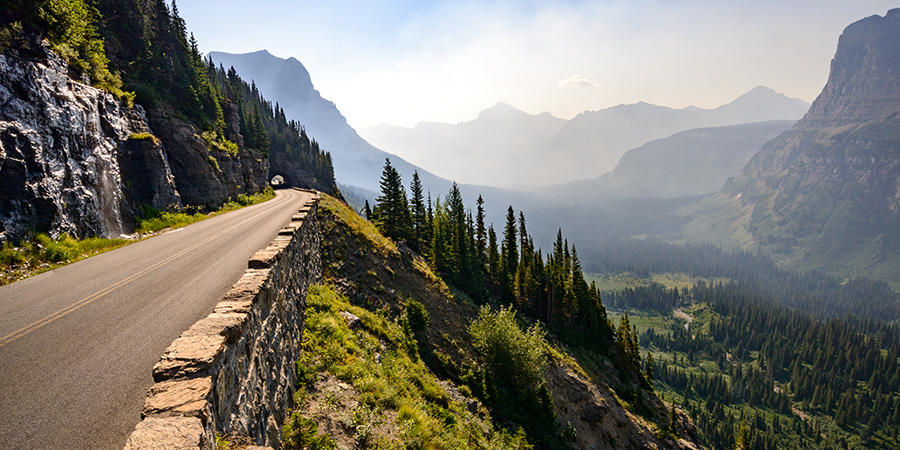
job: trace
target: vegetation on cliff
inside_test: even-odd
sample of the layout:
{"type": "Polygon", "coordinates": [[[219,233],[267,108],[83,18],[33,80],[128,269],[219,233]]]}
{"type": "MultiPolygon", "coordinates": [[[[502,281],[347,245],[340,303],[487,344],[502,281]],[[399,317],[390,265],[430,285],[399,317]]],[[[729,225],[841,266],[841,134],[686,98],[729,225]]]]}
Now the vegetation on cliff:
{"type": "Polygon", "coordinates": [[[15,245],[10,240],[0,245],[0,285],[8,284],[33,275],[123,246],[142,238],[168,228],[180,227],[244,207],[264,202],[275,197],[275,193],[270,186],[262,192],[251,195],[242,194],[222,205],[214,211],[205,213],[196,208],[184,208],[176,206],[166,211],[161,211],[148,207],[144,207],[144,217],[138,221],[135,231],[135,235],[128,238],[109,238],[93,237],[82,239],[75,239],[65,233],[54,239],[44,233],[36,233],[19,240],[15,245]]]}
{"type": "Polygon", "coordinates": [[[12,0],[6,3],[0,14],[0,50],[11,48],[31,53],[43,39],[47,39],[52,49],[69,62],[70,69],[78,80],[83,75],[88,77],[93,84],[131,102],[135,94],[121,90],[123,85],[119,72],[110,70],[103,39],[98,32],[99,13],[95,7],[95,2],[80,0],[57,0],[36,2],[20,0],[12,0]]]}
{"type": "MultiPolygon", "coordinates": [[[[282,152],[307,169],[308,180],[296,180],[303,187],[312,187],[333,193],[337,193],[330,156],[308,137],[300,124],[285,117],[283,110],[265,99],[255,86],[240,79],[236,72],[214,67],[210,60],[204,60],[175,3],[170,6],[164,0],[55,0],[37,3],[14,1],[0,13],[0,47],[29,52],[45,38],[50,42],[51,48],[66,59],[76,78],[86,74],[94,85],[144,106],[152,117],[165,117],[164,111],[169,107],[198,130],[195,134],[203,137],[209,147],[235,156],[238,148],[245,146],[268,156],[269,151],[282,152]],[[237,111],[236,133],[229,129],[229,112],[237,111]]],[[[170,136],[162,136],[164,143],[170,136]]]]}
{"type": "Polygon", "coordinates": [[[284,448],[293,449],[359,448],[397,449],[404,448],[447,448],[520,449],[530,448],[522,431],[511,433],[495,427],[476,403],[470,403],[457,391],[442,384],[421,361],[414,331],[406,314],[393,318],[378,310],[372,311],[353,305],[331,286],[313,286],[308,297],[302,357],[297,366],[300,388],[296,397],[296,408],[284,427],[284,448]]]}
{"type": "MultiPolygon", "coordinates": [[[[433,263],[405,245],[384,237],[374,225],[331,197],[324,196],[319,205],[322,230],[322,256],[326,280],[337,288],[355,308],[352,313],[363,310],[379,314],[408,328],[420,359],[454,398],[458,391],[466,407],[479,410],[478,403],[485,406],[493,423],[511,431],[522,427],[530,444],[547,448],[637,448],[649,442],[669,448],[678,438],[695,439],[693,426],[678,412],[673,434],[668,433],[671,411],[653,393],[642,371],[640,358],[635,351],[637,336],[628,324],[627,334],[622,327],[623,342],[628,341],[628,353],[617,354],[618,342],[610,329],[610,338],[601,342],[570,346],[552,331],[565,329],[561,324],[551,328],[517,306],[503,303],[491,296],[477,301],[449,280],[450,275],[437,272],[433,263]],[[421,319],[418,304],[423,305],[429,320],[421,319]],[[591,349],[593,345],[606,348],[602,352],[591,349]],[[623,366],[620,357],[627,358],[629,366],[623,366]]],[[[325,417],[316,417],[311,405],[299,413],[316,421],[319,430],[327,429],[325,417]]],[[[392,417],[390,407],[379,410],[384,417],[392,417]]],[[[432,222],[439,222],[435,207],[432,203],[432,222]]],[[[317,384],[314,392],[322,392],[324,385],[317,384]]],[[[452,236],[453,227],[447,227],[446,236],[452,236]]],[[[320,371],[319,380],[329,378],[320,371]]],[[[572,335],[566,341],[577,342],[572,335]]],[[[604,317],[604,324],[613,327],[604,317]]]]}

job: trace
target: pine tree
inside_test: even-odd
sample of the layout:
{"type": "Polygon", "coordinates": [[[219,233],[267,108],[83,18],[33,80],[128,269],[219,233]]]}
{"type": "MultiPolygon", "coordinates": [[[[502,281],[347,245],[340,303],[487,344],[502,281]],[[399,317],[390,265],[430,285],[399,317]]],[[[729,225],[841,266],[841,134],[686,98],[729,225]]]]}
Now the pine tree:
{"type": "Polygon", "coordinates": [[[735,450],[748,450],[750,447],[750,443],[749,430],[746,416],[742,414],[741,423],[739,429],[735,437],[735,450]]]}
{"type": "Polygon", "coordinates": [[[488,241],[487,258],[489,286],[489,290],[493,296],[498,295],[500,288],[500,280],[502,276],[501,271],[501,256],[498,249],[497,236],[492,224],[488,229],[488,241]]]}
{"type": "Polygon", "coordinates": [[[476,202],[477,207],[475,227],[476,252],[480,263],[483,267],[487,262],[487,238],[485,226],[485,222],[484,200],[480,194],[476,202]]]}
{"type": "Polygon", "coordinates": [[[423,254],[427,253],[428,245],[430,241],[430,228],[428,222],[426,207],[424,200],[423,188],[418,174],[416,170],[413,175],[410,187],[410,214],[412,217],[412,235],[410,241],[410,245],[413,250],[423,254]]]}
{"type": "Polygon", "coordinates": [[[512,206],[508,206],[507,219],[504,231],[504,238],[502,243],[501,254],[502,271],[500,283],[501,293],[501,302],[507,304],[511,304],[515,302],[515,290],[514,283],[518,265],[517,234],[516,218],[512,206]]]}
{"type": "Polygon", "coordinates": [[[647,356],[645,362],[645,378],[649,384],[652,389],[654,385],[654,361],[652,353],[647,352],[647,356]]]}
{"type": "Polygon", "coordinates": [[[406,197],[401,178],[396,169],[390,164],[390,160],[386,158],[385,164],[380,182],[381,196],[376,198],[377,203],[373,211],[376,225],[384,235],[398,241],[405,240],[409,237],[410,220],[406,197]]]}

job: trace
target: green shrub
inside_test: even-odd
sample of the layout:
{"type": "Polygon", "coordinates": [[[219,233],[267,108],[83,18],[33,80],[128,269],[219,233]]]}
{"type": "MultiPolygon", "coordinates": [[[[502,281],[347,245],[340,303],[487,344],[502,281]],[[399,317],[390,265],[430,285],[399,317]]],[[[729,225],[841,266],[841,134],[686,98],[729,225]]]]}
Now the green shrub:
{"type": "Polygon", "coordinates": [[[45,234],[38,234],[35,238],[42,249],[40,257],[45,261],[52,262],[60,262],[74,259],[78,256],[77,243],[67,233],[62,233],[59,238],[55,241],[45,234]]]}
{"type": "Polygon", "coordinates": [[[236,199],[237,203],[243,206],[247,206],[253,204],[253,198],[245,194],[239,194],[236,199]]]}
{"type": "Polygon", "coordinates": [[[15,248],[10,242],[5,242],[0,250],[0,266],[11,266],[25,263],[27,259],[23,250],[15,248]]]}
{"type": "Polygon", "coordinates": [[[415,300],[411,300],[406,303],[405,308],[406,315],[410,328],[413,333],[418,333],[424,331],[428,326],[430,322],[429,314],[423,304],[415,300]]]}
{"type": "Polygon", "coordinates": [[[486,304],[479,312],[479,316],[469,327],[473,345],[481,356],[484,366],[482,378],[485,400],[514,422],[522,424],[531,430],[530,434],[551,448],[561,448],[559,431],[554,423],[555,415],[553,400],[547,387],[545,371],[547,366],[545,332],[536,325],[524,332],[517,324],[514,310],[508,308],[493,311],[486,304]]]}
{"type": "Polygon", "coordinates": [[[134,140],[150,140],[155,144],[159,144],[160,140],[154,135],[150,133],[143,132],[141,133],[133,133],[129,135],[129,139],[134,140]]]}
{"type": "Polygon", "coordinates": [[[318,426],[316,422],[295,412],[291,416],[283,428],[283,448],[287,450],[334,450],[337,446],[335,441],[329,434],[318,435],[318,426]]]}
{"type": "Polygon", "coordinates": [[[210,155],[207,156],[208,161],[212,167],[214,167],[217,172],[221,172],[221,170],[217,160],[214,156],[210,155]]]}
{"type": "Polygon", "coordinates": [[[523,395],[535,395],[544,384],[544,372],[546,367],[544,330],[537,326],[533,326],[526,331],[520,329],[515,318],[515,313],[510,307],[493,312],[489,306],[483,306],[479,312],[479,317],[470,325],[469,329],[474,347],[479,351],[492,378],[505,381],[517,393],[523,395]]]}
{"type": "Polygon", "coordinates": [[[209,150],[213,150],[213,149],[225,152],[232,156],[236,156],[239,150],[237,144],[225,138],[222,134],[211,131],[206,131],[201,133],[199,137],[204,140],[209,150]]]}

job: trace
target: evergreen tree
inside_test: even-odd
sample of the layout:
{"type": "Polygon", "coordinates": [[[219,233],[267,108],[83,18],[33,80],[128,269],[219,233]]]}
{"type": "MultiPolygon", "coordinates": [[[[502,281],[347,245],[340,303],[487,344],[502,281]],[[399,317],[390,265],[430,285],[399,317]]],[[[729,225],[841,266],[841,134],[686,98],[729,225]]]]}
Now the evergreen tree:
{"type": "Polygon", "coordinates": [[[390,164],[390,160],[386,158],[385,164],[380,182],[381,195],[376,198],[377,203],[373,211],[376,226],[384,235],[397,241],[408,239],[410,234],[409,229],[410,225],[409,210],[405,193],[401,178],[396,169],[390,164]]]}
{"type": "Polygon", "coordinates": [[[500,281],[501,295],[501,301],[505,304],[511,304],[515,302],[515,288],[514,283],[518,265],[517,234],[516,218],[512,206],[508,207],[507,218],[501,250],[501,277],[500,281]]]}
{"type": "Polygon", "coordinates": [[[428,245],[430,241],[430,229],[421,181],[416,170],[413,175],[410,187],[410,214],[412,217],[412,235],[410,241],[410,247],[414,250],[423,254],[427,253],[428,245]]]}
{"type": "Polygon", "coordinates": [[[476,202],[477,207],[475,227],[476,252],[479,263],[483,266],[487,264],[487,238],[484,219],[485,221],[484,200],[480,194],[476,202]]]}
{"type": "Polygon", "coordinates": [[[490,225],[488,229],[488,248],[487,252],[488,262],[488,268],[489,290],[493,296],[497,296],[500,291],[500,279],[502,278],[501,269],[502,264],[498,246],[497,236],[492,225],[490,225]]]}

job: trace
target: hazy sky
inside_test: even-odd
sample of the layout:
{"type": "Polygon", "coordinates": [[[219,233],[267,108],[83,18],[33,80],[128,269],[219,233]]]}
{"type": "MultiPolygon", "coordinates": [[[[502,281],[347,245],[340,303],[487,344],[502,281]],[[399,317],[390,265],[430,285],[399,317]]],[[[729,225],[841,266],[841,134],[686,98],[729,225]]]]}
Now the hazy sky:
{"type": "Polygon", "coordinates": [[[582,111],[641,101],[678,108],[690,105],[711,108],[728,102],[759,85],[811,102],[824,86],[840,32],[852,22],[897,6],[895,1],[867,0],[729,0],[487,1],[412,1],[180,0],[178,9],[203,50],[243,53],[264,49],[281,58],[295,57],[305,65],[322,96],[335,102],[351,125],[358,128],[386,123],[411,127],[419,121],[459,122],[474,119],[480,111],[501,101],[532,114],[548,111],[567,120],[582,111]]]}

